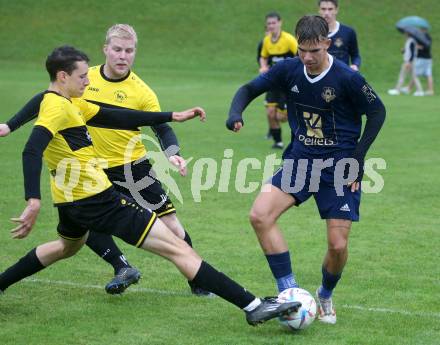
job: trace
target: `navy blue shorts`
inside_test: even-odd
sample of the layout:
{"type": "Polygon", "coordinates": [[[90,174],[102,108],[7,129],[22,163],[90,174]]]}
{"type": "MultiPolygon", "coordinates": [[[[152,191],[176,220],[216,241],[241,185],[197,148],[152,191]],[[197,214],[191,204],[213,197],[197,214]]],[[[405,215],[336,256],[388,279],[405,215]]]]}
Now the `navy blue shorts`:
{"type": "Polygon", "coordinates": [[[335,177],[335,168],[336,162],[340,159],[334,158],[333,166],[324,168],[319,174],[316,168],[318,164],[313,159],[289,155],[283,162],[283,166],[279,169],[269,181],[269,183],[294,197],[296,202],[295,205],[298,206],[307,200],[313,195],[321,217],[323,219],[345,219],[355,221],[359,221],[359,211],[361,192],[360,190],[353,192],[348,187],[335,177]]]}

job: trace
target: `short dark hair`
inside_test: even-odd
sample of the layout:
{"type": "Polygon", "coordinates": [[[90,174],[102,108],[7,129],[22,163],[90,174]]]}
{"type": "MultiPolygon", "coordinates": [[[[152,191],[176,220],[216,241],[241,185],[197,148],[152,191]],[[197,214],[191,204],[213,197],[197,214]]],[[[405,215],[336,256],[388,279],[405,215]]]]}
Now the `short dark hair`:
{"type": "Polygon", "coordinates": [[[76,62],[82,61],[89,62],[88,56],[84,53],[71,46],[64,45],[66,46],[56,47],[48,56],[46,60],[46,68],[49,74],[51,82],[56,80],[57,72],[61,71],[65,71],[70,75],[77,67],[76,62]]]}
{"type": "Polygon", "coordinates": [[[278,21],[282,20],[281,19],[281,17],[279,13],[274,11],[272,12],[268,12],[270,13],[266,14],[265,19],[267,20],[269,18],[277,18],[278,21]]]}
{"type": "Polygon", "coordinates": [[[297,38],[299,44],[307,41],[317,43],[322,40],[327,38],[329,32],[329,28],[328,24],[324,18],[318,15],[306,15],[301,18],[297,23],[295,30],[295,34],[297,38]]]}
{"type": "Polygon", "coordinates": [[[320,6],[321,2],[330,2],[334,4],[337,9],[338,5],[338,0],[319,0],[318,2],[318,6],[320,6]]]}

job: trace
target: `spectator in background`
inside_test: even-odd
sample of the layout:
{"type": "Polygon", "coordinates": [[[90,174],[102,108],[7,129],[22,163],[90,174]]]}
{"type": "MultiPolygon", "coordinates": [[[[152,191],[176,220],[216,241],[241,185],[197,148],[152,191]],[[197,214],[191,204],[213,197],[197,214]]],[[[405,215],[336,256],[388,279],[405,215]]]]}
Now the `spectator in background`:
{"type": "Polygon", "coordinates": [[[427,30],[421,30],[429,43],[428,45],[421,44],[417,45],[417,55],[414,64],[414,73],[417,79],[421,77],[426,77],[427,81],[427,90],[422,94],[427,96],[434,95],[434,86],[432,72],[432,60],[431,49],[432,39],[427,30]]]}
{"type": "Polygon", "coordinates": [[[325,19],[329,26],[330,31],[328,36],[331,40],[331,44],[328,50],[329,53],[346,64],[350,66],[353,70],[358,71],[361,64],[361,58],[359,52],[356,33],[354,29],[339,22],[335,19],[338,13],[338,0],[318,0],[319,14],[325,19]]]}
{"type": "Polygon", "coordinates": [[[410,85],[412,81],[416,86],[417,91],[414,94],[414,96],[423,96],[423,91],[419,79],[415,76],[414,71],[414,67],[413,65],[417,55],[417,42],[407,33],[405,33],[406,39],[405,44],[403,50],[403,62],[399,74],[397,83],[394,89],[387,90],[389,95],[400,95],[401,93],[408,94],[410,91],[410,86],[407,87],[403,87],[406,78],[410,76],[410,85]]]}

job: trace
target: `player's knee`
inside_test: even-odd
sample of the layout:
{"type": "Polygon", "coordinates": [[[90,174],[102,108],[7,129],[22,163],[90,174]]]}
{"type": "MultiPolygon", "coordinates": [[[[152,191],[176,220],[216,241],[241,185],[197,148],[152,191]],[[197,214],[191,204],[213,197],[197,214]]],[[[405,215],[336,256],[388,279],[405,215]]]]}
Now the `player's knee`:
{"type": "Polygon", "coordinates": [[[345,239],[339,239],[334,241],[333,241],[328,244],[328,249],[330,253],[336,256],[340,255],[345,254],[348,248],[348,241],[345,239]]]}
{"type": "Polygon", "coordinates": [[[257,230],[263,227],[269,223],[270,223],[270,219],[269,215],[265,212],[256,208],[252,208],[250,212],[249,217],[250,222],[254,228],[255,229],[257,230]]]}
{"type": "Polygon", "coordinates": [[[184,255],[189,256],[194,254],[194,249],[190,246],[185,241],[181,240],[180,242],[181,250],[184,255]]]}
{"type": "Polygon", "coordinates": [[[68,258],[76,254],[82,246],[82,245],[81,241],[72,241],[66,242],[68,241],[65,241],[61,242],[60,250],[59,251],[60,259],[63,259],[68,258]]]}
{"type": "Polygon", "coordinates": [[[168,215],[161,217],[161,219],[170,230],[178,237],[182,239],[183,239],[185,235],[185,231],[183,227],[174,214],[170,215],[168,215]]]}
{"type": "Polygon", "coordinates": [[[269,119],[276,120],[277,116],[277,111],[275,107],[267,107],[267,117],[268,115],[269,119]]]}
{"type": "Polygon", "coordinates": [[[183,240],[179,238],[175,241],[173,252],[174,252],[171,256],[171,260],[174,256],[176,258],[180,257],[187,258],[192,257],[196,255],[193,249],[183,240]]]}

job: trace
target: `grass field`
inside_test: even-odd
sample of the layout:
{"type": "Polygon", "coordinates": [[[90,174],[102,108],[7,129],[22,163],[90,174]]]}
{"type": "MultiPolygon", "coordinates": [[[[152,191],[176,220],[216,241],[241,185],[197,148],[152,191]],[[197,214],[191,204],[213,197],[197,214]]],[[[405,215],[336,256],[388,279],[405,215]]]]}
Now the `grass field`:
{"type": "MultiPolygon", "coordinates": [[[[105,295],[103,287],[112,275],[112,269],[85,247],[76,257],[60,263],[9,289],[0,299],[0,344],[179,344],[354,344],[440,344],[439,192],[438,179],[440,175],[439,97],[387,96],[385,90],[393,85],[400,61],[399,50],[402,40],[392,26],[402,15],[417,14],[428,18],[433,26],[433,40],[440,36],[440,3],[433,1],[401,1],[396,9],[393,1],[346,1],[341,6],[341,20],[355,26],[358,30],[366,77],[381,96],[388,110],[388,120],[368,156],[386,159],[387,169],[381,172],[386,183],[380,194],[363,194],[361,221],[353,227],[350,244],[350,259],[334,297],[339,321],[334,327],[315,323],[309,329],[294,334],[281,329],[276,320],[256,328],[247,326],[241,311],[219,299],[202,299],[191,296],[185,281],[170,263],[119,242],[129,260],[143,272],[143,280],[121,297],[105,295]]],[[[96,64],[101,63],[100,46],[105,29],[114,22],[130,22],[139,30],[140,42],[135,71],[157,92],[163,109],[183,109],[196,104],[205,106],[209,121],[175,125],[185,158],[213,158],[220,165],[226,148],[233,149],[233,170],[242,158],[255,157],[261,161],[272,152],[264,139],[266,124],[261,99],[253,102],[245,114],[246,125],[239,135],[225,130],[224,123],[231,98],[236,88],[256,74],[255,47],[261,34],[264,13],[276,7],[285,15],[286,29],[290,30],[299,15],[315,11],[315,1],[248,2],[216,1],[158,1],[151,4],[128,1],[123,4],[79,1],[69,5],[47,0],[38,2],[24,1],[13,3],[0,0],[0,38],[4,45],[0,52],[0,122],[4,121],[34,93],[48,86],[42,63],[49,50],[61,43],[74,43],[89,52],[96,64]],[[79,6],[88,4],[81,13],[79,6]]],[[[247,217],[256,193],[242,194],[235,191],[233,179],[227,192],[218,192],[218,177],[213,189],[201,192],[201,202],[194,202],[191,188],[192,172],[190,164],[190,174],[185,179],[174,174],[183,197],[183,204],[176,203],[179,217],[193,239],[194,245],[204,258],[258,295],[274,295],[275,285],[247,217]]],[[[0,271],[12,264],[26,252],[40,243],[56,238],[57,212],[51,205],[47,171],[42,176],[43,207],[37,224],[28,239],[11,241],[8,230],[13,227],[8,218],[19,215],[24,207],[21,167],[21,152],[32,127],[27,127],[0,141],[1,162],[0,179],[0,271]]],[[[324,224],[319,218],[313,201],[283,215],[280,222],[290,246],[295,272],[302,287],[313,292],[321,281],[320,266],[326,246],[324,224]]],[[[248,172],[248,181],[261,181],[262,171],[248,172]]],[[[440,60],[439,49],[435,44],[434,57],[440,60]]]]}

